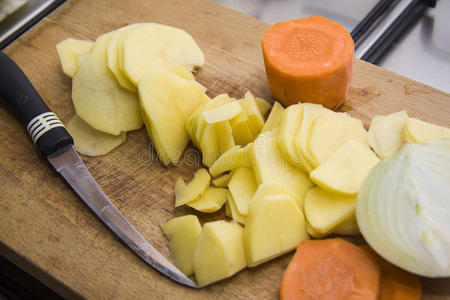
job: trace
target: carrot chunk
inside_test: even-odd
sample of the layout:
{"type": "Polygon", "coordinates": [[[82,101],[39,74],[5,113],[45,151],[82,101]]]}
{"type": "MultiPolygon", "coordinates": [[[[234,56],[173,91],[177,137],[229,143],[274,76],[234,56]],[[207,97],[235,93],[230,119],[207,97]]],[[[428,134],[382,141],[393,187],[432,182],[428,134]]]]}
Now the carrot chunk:
{"type": "Polygon", "coordinates": [[[377,299],[380,285],[380,270],[374,257],[364,250],[340,238],[335,239],[315,240],[309,240],[301,242],[297,248],[297,250],[283,276],[280,287],[280,300],[301,299],[349,299],[351,300],[362,299],[368,300],[373,299],[377,299]]]}
{"type": "Polygon", "coordinates": [[[390,263],[374,252],[374,250],[367,245],[365,245],[360,247],[372,255],[373,255],[380,267],[381,271],[380,291],[378,300],[420,300],[422,297],[422,286],[418,277],[399,268],[390,263]]]}
{"type": "Polygon", "coordinates": [[[343,26],[323,17],[315,16],[278,23],[272,26],[266,31],[262,39],[262,47],[267,77],[272,94],[286,106],[300,102],[307,102],[318,103],[330,109],[336,109],[344,103],[349,88],[353,70],[354,43],[349,33],[343,26]]]}

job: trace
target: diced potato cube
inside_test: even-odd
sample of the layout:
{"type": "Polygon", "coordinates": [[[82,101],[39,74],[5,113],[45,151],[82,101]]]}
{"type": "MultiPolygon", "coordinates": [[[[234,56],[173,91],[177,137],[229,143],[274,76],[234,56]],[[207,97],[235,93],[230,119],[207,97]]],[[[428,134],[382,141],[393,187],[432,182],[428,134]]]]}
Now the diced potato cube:
{"type": "Polygon", "coordinates": [[[201,230],[201,226],[198,219],[195,215],[186,215],[184,216],[174,218],[162,224],[161,227],[164,233],[169,240],[169,248],[177,268],[187,276],[188,276],[194,273],[193,260],[194,253],[201,230]]]}
{"type": "Polygon", "coordinates": [[[354,195],[358,193],[361,186],[369,171],[379,162],[379,158],[367,147],[358,142],[351,140],[349,140],[313,171],[309,174],[312,181],[324,189],[332,192],[350,195],[354,195]]]}
{"type": "Polygon", "coordinates": [[[239,225],[235,223],[223,221],[216,221],[204,224],[198,240],[193,259],[195,275],[198,285],[202,287],[212,283],[226,278],[231,276],[247,266],[243,240],[243,228],[239,225]]]}

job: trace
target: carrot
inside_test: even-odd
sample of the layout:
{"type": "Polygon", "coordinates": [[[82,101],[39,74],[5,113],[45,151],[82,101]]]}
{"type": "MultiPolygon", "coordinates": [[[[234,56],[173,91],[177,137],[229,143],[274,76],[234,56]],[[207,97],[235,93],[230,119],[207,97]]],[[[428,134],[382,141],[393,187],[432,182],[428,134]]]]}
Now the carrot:
{"type": "Polygon", "coordinates": [[[419,300],[422,296],[422,289],[420,281],[418,277],[399,268],[393,265],[374,252],[374,250],[367,245],[361,246],[360,247],[369,253],[375,258],[381,269],[381,275],[379,300],[419,300]]]}
{"type": "Polygon", "coordinates": [[[336,109],[344,103],[349,88],[352,75],[354,47],[353,41],[349,33],[343,26],[323,17],[315,16],[302,18],[275,24],[266,31],[262,39],[262,47],[267,77],[272,94],[286,106],[300,102],[306,102],[319,103],[330,109],[336,109]]]}
{"type": "Polygon", "coordinates": [[[303,241],[298,245],[297,250],[283,276],[280,287],[280,300],[301,299],[363,299],[367,300],[372,299],[377,299],[379,290],[380,276],[380,270],[373,256],[351,243],[339,238],[334,239],[316,240],[303,241]]]}

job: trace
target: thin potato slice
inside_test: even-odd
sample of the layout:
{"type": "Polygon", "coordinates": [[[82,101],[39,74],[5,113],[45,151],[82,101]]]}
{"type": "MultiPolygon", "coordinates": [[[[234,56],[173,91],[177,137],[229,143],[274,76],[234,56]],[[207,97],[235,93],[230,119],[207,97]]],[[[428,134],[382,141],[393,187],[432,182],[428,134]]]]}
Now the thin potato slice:
{"type": "Polygon", "coordinates": [[[146,25],[143,23],[138,23],[136,24],[132,24],[121,28],[115,31],[110,40],[108,44],[107,49],[108,67],[113,73],[116,79],[121,86],[126,89],[136,93],[138,88],[129,81],[129,80],[122,72],[119,68],[118,46],[118,42],[122,34],[126,34],[130,31],[140,26],[146,25]]]}
{"type": "Polygon", "coordinates": [[[254,95],[249,91],[248,90],[245,94],[244,99],[240,100],[240,103],[243,108],[246,112],[250,122],[255,129],[256,132],[254,134],[255,136],[259,134],[261,131],[264,125],[264,119],[262,114],[259,108],[258,109],[258,104],[254,95]]]}
{"type": "Polygon", "coordinates": [[[214,186],[219,187],[227,187],[228,184],[231,179],[232,175],[232,173],[231,173],[224,175],[217,178],[213,180],[213,182],[214,186]]]}
{"type": "Polygon", "coordinates": [[[312,123],[310,136],[307,141],[306,148],[307,152],[311,155],[311,159],[312,167],[314,168],[324,161],[342,145],[349,140],[354,140],[361,143],[363,145],[367,145],[366,141],[367,133],[362,123],[359,119],[353,118],[345,114],[336,114],[333,115],[319,116],[312,123]]]}
{"type": "Polygon", "coordinates": [[[245,111],[243,111],[229,121],[231,127],[234,140],[237,145],[241,145],[244,146],[254,141],[255,137],[250,127],[250,122],[247,115],[245,111]]]}
{"type": "Polygon", "coordinates": [[[257,189],[253,197],[249,203],[249,206],[253,206],[258,205],[258,201],[266,196],[287,195],[294,199],[301,211],[303,211],[304,205],[304,199],[295,194],[292,189],[288,188],[283,184],[277,182],[273,182],[268,184],[260,184],[257,189]]]}
{"type": "Polygon", "coordinates": [[[261,133],[269,131],[275,129],[279,128],[280,123],[282,115],[282,113],[284,109],[279,102],[276,101],[273,106],[271,111],[261,131],[261,133]]]}
{"type": "Polygon", "coordinates": [[[79,116],[75,115],[67,124],[66,128],[69,133],[74,139],[74,146],[77,152],[83,155],[92,156],[98,156],[107,154],[120,145],[125,141],[126,137],[126,133],[117,136],[108,134],[94,129],[85,122],[79,116]]]}
{"type": "Polygon", "coordinates": [[[257,186],[255,177],[254,173],[252,169],[247,167],[241,167],[236,169],[228,185],[229,190],[232,195],[236,205],[237,211],[242,215],[246,216],[248,212],[248,205],[251,200],[256,192],[257,186]]]}
{"type": "Polygon", "coordinates": [[[312,181],[324,189],[332,192],[349,195],[355,195],[358,193],[361,186],[369,171],[379,162],[379,158],[367,147],[358,142],[351,140],[349,140],[313,171],[309,174],[312,181]]]}
{"type": "Polygon", "coordinates": [[[175,208],[195,200],[202,196],[208,188],[210,184],[211,177],[206,170],[202,168],[197,171],[194,176],[191,182],[186,185],[181,175],[177,180],[174,187],[175,193],[175,208]]]}
{"type": "Polygon", "coordinates": [[[217,132],[219,141],[219,145],[220,151],[222,154],[226,152],[235,146],[234,138],[233,138],[231,125],[230,125],[228,121],[223,121],[216,124],[217,128],[217,132]]]}
{"type": "Polygon", "coordinates": [[[259,110],[264,119],[265,116],[270,109],[271,105],[270,103],[263,99],[256,97],[255,96],[255,100],[257,104],[259,110]]]}
{"type": "Polygon", "coordinates": [[[208,110],[202,112],[202,114],[204,118],[207,123],[212,124],[220,122],[229,120],[233,118],[237,115],[242,111],[242,107],[241,106],[237,101],[233,101],[222,105],[218,107],[208,110]]]}
{"type": "Polygon", "coordinates": [[[160,158],[165,165],[172,163],[178,163],[184,149],[189,141],[189,137],[185,127],[187,118],[196,108],[209,100],[202,89],[197,86],[192,80],[186,80],[173,73],[166,71],[162,71],[153,74],[140,82],[139,89],[139,99],[147,129],[160,158]]]}
{"type": "Polygon", "coordinates": [[[226,203],[227,199],[227,189],[223,188],[213,187],[209,187],[199,199],[192,201],[187,203],[188,206],[193,208],[201,212],[208,213],[216,212],[226,203]]]}
{"type": "Polygon", "coordinates": [[[408,118],[406,111],[401,111],[385,116],[375,116],[370,126],[367,140],[372,148],[379,157],[383,159],[390,156],[402,146],[403,142],[403,131],[408,118]]]}
{"type": "Polygon", "coordinates": [[[143,77],[155,71],[168,70],[174,67],[183,66],[191,70],[195,68],[200,67],[204,64],[204,57],[202,52],[192,37],[183,30],[169,26],[158,24],[148,24],[139,27],[129,32],[123,40],[123,71],[133,84],[137,86],[143,77]]]}
{"type": "Polygon", "coordinates": [[[406,123],[404,131],[406,140],[410,142],[417,143],[423,143],[435,140],[443,139],[445,138],[450,139],[450,129],[413,118],[409,118],[406,123]]]}
{"type": "Polygon", "coordinates": [[[297,156],[294,146],[294,139],[298,131],[299,131],[302,120],[303,114],[303,106],[300,104],[291,105],[285,109],[282,115],[279,128],[279,133],[278,142],[280,149],[287,157],[291,164],[301,168],[302,166],[301,160],[297,156]]]}
{"type": "Polygon", "coordinates": [[[56,45],[56,49],[61,62],[62,68],[64,73],[68,76],[72,78],[77,70],[79,65],[78,61],[78,57],[88,54],[91,50],[94,43],[90,41],[73,39],[74,38],[67,38],[61,42],[56,45]]]}
{"type": "Polygon", "coordinates": [[[254,145],[252,143],[242,148],[240,145],[237,145],[221,155],[213,164],[210,168],[209,171],[212,176],[216,176],[224,172],[233,170],[243,166],[252,166],[253,162],[253,149],[254,145]]]}
{"type": "Polygon", "coordinates": [[[124,132],[141,128],[143,123],[140,113],[139,105],[137,95],[129,91],[122,88],[117,82],[107,66],[106,49],[110,35],[105,35],[98,38],[95,44],[91,54],[84,58],[73,78],[72,91],[72,97],[76,112],[82,119],[95,129],[107,133],[114,135],[119,135],[124,132]]]}
{"type": "Polygon", "coordinates": [[[233,220],[239,223],[244,225],[246,221],[246,215],[241,214],[237,208],[236,202],[229,190],[227,193],[228,202],[227,202],[229,205],[231,215],[233,220]]]}

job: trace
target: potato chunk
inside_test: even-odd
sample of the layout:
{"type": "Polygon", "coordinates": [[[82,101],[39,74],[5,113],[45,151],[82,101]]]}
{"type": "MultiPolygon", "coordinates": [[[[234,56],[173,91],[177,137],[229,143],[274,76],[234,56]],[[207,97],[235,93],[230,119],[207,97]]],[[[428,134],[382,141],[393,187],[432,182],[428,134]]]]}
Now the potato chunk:
{"type": "Polygon", "coordinates": [[[368,133],[367,140],[372,148],[379,157],[383,159],[390,156],[402,146],[403,142],[403,133],[408,116],[405,111],[401,111],[385,116],[375,116],[372,120],[368,133]]]}
{"type": "Polygon", "coordinates": [[[356,195],[359,191],[360,187],[368,173],[379,161],[379,158],[367,147],[358,142],[351,140],[349,140],[313,171],[310,174],[311,180],[324,189],[333,192],[349,195],[356,195]]]}
{"type": "Polygon", "coordinates": [[[207,171],[207,170],[202,168],[197,171],[194,176],[191,182],[186,185],[181,175],[177,180],[174,187],[175,191],[175,208],[195,200],[204,194],[210,184],[211,177],[207,171]]]}
{"type": "Polygon", "coordinates": [[[94,129],[85,122],[79,116],[75,115],[68,123],[66,127],[67,130],[74,140],[74,146],[77,152],[83,155],[92,156],[97,156],[104,155],[108,153],[120,145],[125,141],[126,137],[126,133],[117,136],[108,134],[94,129]]]}
{"type": "Polygon", "coordinates": [[[249,266],[255,266],[292,250],[303,240],[309,239],[303,214],[293,199],[287,195],[278,195],[276,196],[267,196],[258,201],[256,205],[251,205],[248,214],[244,231],[244,237],[246,253],[249,266]]]}
{"type": "Polygon", "coordinates": [[[166,71],[152,73],[152,75],[142,80],[139,86],[139,96],[142,112],[147,129],[160,158],[165,165],[172,163],[177,164],[189,140],[189,137],[185,127],[187,119],[197,107],[209,101],[203,90],[191,80],[184,79],[173,73],[166,71]],[[155,143],[154,139],[158,139],[159,143],[155,143]]]}
{"type": "Polygon", "coordinates": [[[413,118],[409,118],[406,122],[404,133],[405,139],[410,142],[417,143],[423,143],[435,140],[443,139],[445,138],[450,139],[450,128],[440,126],[426,122],[413,118]]]}
{"type": "Polygon", "coordinates": [[[273,130],[260,134],[254,143],[254,162],[253,167],[258,185],[259,184],[266,184],[276,182],[281,184],[292,190],[297,196],[303,200],[305,194],[313,185],[313,184],[306,173],[291,164],[278,148],[277,137],[278,133],[273,130]]]}
{"type": "Polygon", "coordinates": [[[182,66],[191,70],[195,68],[200,67],[204,64],[204,57],[202,52],[192,37],[183,30],[165,25],[150,23],[143,26],[140,26],[129,32],[123,39],[123,59],[123,71],[134,85],[138,86],[141,80],[147,75],[153,72],[164,70],[168,70],[174,67],[182,66]]]}
{"type": "Polygon", "coordinates": [[[129,91],[122,88],[117,82],[107,66],[106,47],[110,36],[105,35],[98,38],[91,53],[84,58],[73,78],[72,87],[72,97],[75,108],[77,114],[92,127],[97,130],[114,135],[119,135],[124,132],[141,128],[143,123],[141,117],[137,95],[129,91]]]}
{"type": "Polygon", "coordinates": [[[247,167],[241,167],[236,169],[228,185],[230,193],[231,193],[235,201],[236,207],[239,213],[246,216],[248,211],[248,205],[250,201],[253,197],[256,191],[257,187],[256,181],[253,170],[247,167]]]}
{"type": "Polygon", "coordinates": [[[94,43],[90,41],[80,40],[75,39],[71,38],[67,38],[61,42],[56,45],[56,49],[62,66],[63,72],[68,76],[72,78],[77,70],[79,65],[78,61],[78,57],[88,54],[91,50],[94,43]]]}
{"type": "Polygon", "coordinates": [[[197,199],[193,201],[188,202],[187,205],[201,212],[208,213],[216,212],[226,203],[227,199],[227,189],[223,188],[213,187],[208,187],[204,194],[197,199]]]}
{"type": "Polygon", "coordinates": [[[319,187],[315,187],[308,191],[305,197],[305,216],[311,226],[320,233],[325,234],[329,234],[335,227],[349,219],[355,214],[356,202],[356,196],[346,196],[333,193],[324,190],[319,187]]]}
{"type": "Polygon", "coordinates": [[[239,224],[223,221],[216,221],[204,224],[198,240],[193,259],[195,275],[198,285],[202,287],[212,283],[229,277],[247,266],[243,240],[243,229],[239,224]]]}
{"type": "Polygon", "coordinates": [[[177,268],[187,276],[191,275],[194,271],[193,260],[194,253],[201,230],[201,226],[196,215],[186,215],[184,216],[174,218],[162,224],[161,227],[164,233],[169,240],[169,248],[177,268]]]}

